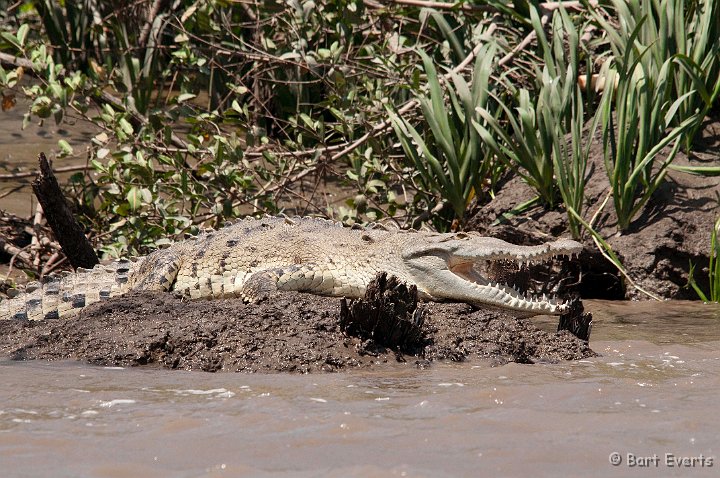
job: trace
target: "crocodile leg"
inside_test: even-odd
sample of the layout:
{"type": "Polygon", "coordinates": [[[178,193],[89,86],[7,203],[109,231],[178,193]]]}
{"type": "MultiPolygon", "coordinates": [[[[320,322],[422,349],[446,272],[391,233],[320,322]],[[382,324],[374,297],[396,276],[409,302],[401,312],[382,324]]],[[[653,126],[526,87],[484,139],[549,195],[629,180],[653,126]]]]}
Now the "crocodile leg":
{"type": "Polygon", "coordinates": [[[154,291],[163,291],[168,292],[172,290],[176,280],[177,275],[182,263],[182,257],[178,251],[166,250],[159,250],[147,256],[138,266],[129,284],[129,289],[133,290],[154,291]]]}

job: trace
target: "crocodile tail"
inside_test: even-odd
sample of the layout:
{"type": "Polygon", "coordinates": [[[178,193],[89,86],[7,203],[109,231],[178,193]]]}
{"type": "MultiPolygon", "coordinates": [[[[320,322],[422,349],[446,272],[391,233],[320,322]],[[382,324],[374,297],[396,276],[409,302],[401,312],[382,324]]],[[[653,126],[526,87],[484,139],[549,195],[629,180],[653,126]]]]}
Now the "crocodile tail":
{"type": "Polygon", "coordinates": [[[26,287],[11,290],[8,294],[9,298],[0,302],[0,320],[14,319],[19,320],[37,320],[63,318],[74,316],[85,307],[93,303],[124,293],[127,287],[128,276],[134,264],[127,260],[119,260],[107,265],[98,265],[91,269],[85,269],[79,268],[76,273],[64,273],[58,276],[50,276],[43,285],[37,282],[29,283],[26,287]]]}

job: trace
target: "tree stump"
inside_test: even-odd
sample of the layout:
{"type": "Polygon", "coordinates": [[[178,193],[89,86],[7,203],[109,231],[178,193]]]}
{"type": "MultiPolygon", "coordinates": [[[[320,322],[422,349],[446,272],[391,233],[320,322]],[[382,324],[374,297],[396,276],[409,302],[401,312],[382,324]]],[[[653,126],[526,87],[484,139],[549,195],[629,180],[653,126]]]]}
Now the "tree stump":
{"type": "Polygon", "coordinates": [[[40,153],[38,158],[40,170],[37,177],[32,183],[33,190],[43,209],[44,214],[57,240],[71,265],[75,268],[81,267],[89,269],[100,263],[94,249],[90,244],[81,226],[77,221],[60,188],[56,178],[53,173],[51,166],[44,153],[40,153]]]}
{"type": "Polygon", "coordinates": [[[394,276],[388,277],[386,272],[380,272],[368,286],[364,298],[352,300],[348,306],[346,299],[341,299],[340,324],[341,330],[348,335],[371,340],[378,345],[413,353],[424,345],[424,338],[422,328],[424,322],[423,311],[417,308],[417,289],[415,285],[407,285],[401,282],[394,276]]]}

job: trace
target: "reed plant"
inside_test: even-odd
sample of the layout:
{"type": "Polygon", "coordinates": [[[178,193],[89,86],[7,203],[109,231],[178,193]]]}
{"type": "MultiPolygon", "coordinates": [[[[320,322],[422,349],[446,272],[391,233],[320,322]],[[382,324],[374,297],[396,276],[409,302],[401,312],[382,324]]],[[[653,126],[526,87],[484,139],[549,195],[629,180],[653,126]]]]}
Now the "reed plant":
{"type": "MultiPolygon", "coordinates": [[[[567,212],[568,226],[573,237],[579,239],[581,231],[581,225],[574,215],[570,214],[569,207],[581,214],[584,206],[585,198],[584,194],[586,179],[586,172],[592,133],[587,141],[583,138],[584,110],[582,93],[577,85],[568,92],[564,92],[560,87],[560,82],[557,78],[551,81],[541,91],[540,102],[550,108],[539,116],[544,125],[541,129],[546,132],[551,150],[556,183],[567,212]],[[559,113],[563,110],[568,110],[569,116],[563,119],[559,113]],[[562,103],[567,100],[567,104],[562,103]]],[[[574,81],[577,77],[569,70],[564,83],[567,85],[574,81]]]]}
{"type": "Polygon", "coordinates": [[[720,218],[718,218],[715,223],[711,233],[709,255],[708,279],[709,281],[709,293],[706,295],[694,279],[694,266],[691,261],[688,277],[688,283],[695,291],[700,299],[706,302],[720,302],[720,240],[717,239],[720,234],[720,218]]]}
{"type": "Polygon", "coordinates": [[[588,9],[594,20],[607,34],[613,55],[604,65],[600,76],[606,80],[600,107],[606,168],[612,189],[619,230],[624,232],[661,183],[681,146],[689,146],[705,115],[720,93],[720,81],[718,77],[720,18],[717,5],[713,0],[668,0],[649,2],[634,0],[612,0],[618,27],[595,8],[588,9]]]}
{"type": "MultiPolygon", "coordinates": [[[[516,102],[514,105],[497,99],[505,115],[499,119],[481,107],[477,110],[487,125],[476,125],[478,131],[500,160],[515,171],[536,191],[541,202],[548,208],[554,208],[561,200],[576,211],[583,211],[585,176],[590,142],[583,139],[583,126],[585,121],[584,100],[577,81],[579,70],[579,42],[577,30],[568,14],[562,7],[554,13],[551,25],[552,37],[547,36],[536,8],[530,6],[529,17],[536,34],[544,62],[535,68],[535,90],[517,89],[511,84],[506,85],[516,102]]],[[[572,214],[568,214],[569,226],[574,237],[579,237],[580,225],[572,214]]]]}
{"type": "Polygon", "coordinates": [[[532,100],[530,91],[522,87],[517,91],[515,107],[498,97],[496,99],[504,115],[500,116],[480,105],[476,109],[482,120],[474,124],[479,134],[498,159],[524,179],[524,181],[536,191],[542,203],[547,207],[552,208],[556,206],[558,197],[554,179],[554,168],[552,156],[552,147],[547,147],[553,142],[550,137],[553,133],[545,130],[546,123],[538,120],[538,115],[542,114],[537,103],[532,100]]]}
{"type": "Polygon", "coordinates": [[[629,47],[623,51],[616,50],[615,55],[604,64],[601,77],[605,78],[605,87],[599,110],[602,128],[606,171],[610,180],[619,230],[626,230],[637,213],[641,210],[664,179],[671,164],[681,146],[684,135],[688,134],[699,120],[698,113],[679,121],[679,110],[695,91],[690,91],[673,100],[673,76],[676,66],[674,57],[667,58],[660,66],[651,60],[650,48],[639,43],[638,38],[643,22],[641,21],[631,33],[628,42],[629,47]],[[658,159],[662,151],[664,157],[658,159]]]}
{"type": "Polygon", "coordinates": [[[567,213],[568,225],[572,235],[576,239],[580,237],[581,224],[569,210],[582,214],[585,200],[584,195],[588,157],[597,124],[597,117],[592,122],[587,135],[583,135],[585,122],[585,99],[578,83],[580,68],[580,47],[578,31],[565,9],[561,7],[553,16],[551,25],[552,37],[548,39],[535,9],[531,10],[531,19],[543,54],[544,68],[536,73],[539,85],[538,104],[538,118],[544,148],[550,148],[556,185],[562,198],[567,213]]]}
{"type": "Polygon", "coordinates": [[[697,121],[683,136],[684,148],[689,151],[694,137],[701,125],[702,120],[720,95],[720,3],[715,0],[658,0],[652,1],[630,0],[612,0],[619,27],[615,28],[604,16],[593,10],[595,20],[607,32],[611,45],[616,56],[623,56],[626,51],[640,45],[648,50],[641,61],[647,67],[652,65],[657,72],[670,57],[677,64],[669,71],[670,97],[679,98],[692,92],[678,108],[675,120],[676,125],[691,117],[696,117],[697,121]],[[631,41],[633,31],[635,35],[631,41]]]}
{"type": "Polygon", "coordinates": [[[101,25],[102,19],[107,16],[112,7],[102,2],[98,3],[92,0],[57,2],[49,0],[40,0],[32,3],[38,13],[54,55],[55,63],[61,63],[69,68],[78,67],[83,69],[87,68],[91,59],[99,62],[103,49],[107,47],[107,38],[101,25]]]}
{"type": "Polygon", "coordinates": [[[409,121],[389,109],[388,113],[395,132],[406,155],[412,160],[423,188],[435,194],[451,205],[455,219],[462,221],[468,204],[474,195],[480,195],[487,185],[494,183],[492,151],[484,145],[481,137],[473,126],[473,121],[482,121],[475,110],[477,106],[491,108],[490,81],[496,49],[490,42],[479,50],[475,64],[471,84],[458,74],[451,74],[452,82],[445,88],[441,85],[433,60],[423,50],[419,51],[427,79],[427,92],[419,94],[417,98],[423,115],[423,124],[427,126],[425,131],[416,127],[409,121]]]}

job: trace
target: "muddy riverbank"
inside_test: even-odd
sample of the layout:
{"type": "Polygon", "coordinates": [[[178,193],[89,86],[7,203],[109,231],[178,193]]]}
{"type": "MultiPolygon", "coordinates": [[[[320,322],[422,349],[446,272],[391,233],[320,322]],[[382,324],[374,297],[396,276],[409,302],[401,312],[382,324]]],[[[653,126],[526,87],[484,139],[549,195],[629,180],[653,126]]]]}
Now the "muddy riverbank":
{"type": "MultiPolygon", "coordinates": [[[[695,278],[703,290],[709,290],[707,277],[711,231],[716,220],[720,215],[720,178],[699,176],[670,169],[665,180],[625,232],[618,232],[610,185],[605,169],[601,137],[592,141],[588,163],[583,216],[610,245],[620,259],[632,281],[650,294],[663,299],[697,300],[697,295],[687,284],[690,262],[696,266],[695,278]]],[[[539,206],[513,216],[511,211],[536,196],[532,189],[517,176],[501,186],[493,201],[475,209],[467,225],[468,229],[523,245],[539,244],[555,237],[568,235],[567,216],[563,209],[547,210],[539,206]]],[[[645,294],[628,282],[600,252],[588,233],[584,232],[582,240],[586,251],[574,262],[579,265],[573,272],[577,283],[576,291],[585,299],[649,299],[649,295],[645,294]]],[[[682,166],[720,166],[720,120],[708,120],[690,158],[680,151],[672,164],[682,166]]],[[[667,150],[655,157],[657,163],[664,161],[667,150]]]]}
{"type": "Polygon", "coordinates": [[[50,320],[38,322],[0,321],[0,355],[19,360],[52,360],[77,359],[98,365],[113,366],[151,365],[175,369],[215,371],[270,372],[310,372],[376,368],[408,361],[416,367],[426,367],[437,361],[468,361],[494,364],[548,362],[586,358],[595,355],[588,345],[567,332],[551,333],[539,329],[532,324],[532,319],[520,320],[495,311],[477,310],[465,304],[424,303],[425,320],[422,326],[422,342],[413,355],[394,348],[383,347],[372,340],[345,335],[339,325],[340,300],[299,293],[281,293],[258,304],[246,304],[236,298],[207,301],[182,301],[169,294],[134,293],[89,306],[80,316],[66,320],[50,320]]]}

